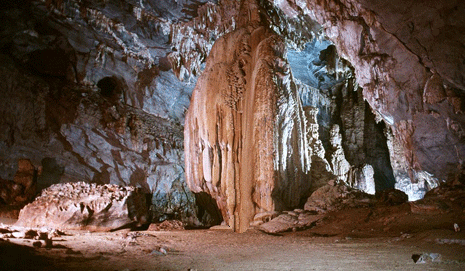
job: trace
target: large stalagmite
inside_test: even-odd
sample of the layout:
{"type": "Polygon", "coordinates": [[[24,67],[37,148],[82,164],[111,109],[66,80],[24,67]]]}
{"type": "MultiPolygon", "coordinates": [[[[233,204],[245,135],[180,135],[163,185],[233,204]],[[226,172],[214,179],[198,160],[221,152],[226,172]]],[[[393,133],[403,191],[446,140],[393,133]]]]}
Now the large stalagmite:
{"type": "Polygon", "coordinates": [[[241,232],[246,230],[254,216],[259,213],[296,207],[307,194],[310,188],[308,177],[310,166],[310,151],[307,146],[305,132],[305,117],[295,89],[287,62],[283,57],[285,48],[283,40],[265,26],[260,24],[258,7],[254,4],[244,4],[241,9],[245,22],[239,21],[237,29],[216,41],[207,60],[205,69],[194,90],[185,124],[186,181],[194,193],[207,192],[217,203],[224,220],[236,231],[241,232]]]}

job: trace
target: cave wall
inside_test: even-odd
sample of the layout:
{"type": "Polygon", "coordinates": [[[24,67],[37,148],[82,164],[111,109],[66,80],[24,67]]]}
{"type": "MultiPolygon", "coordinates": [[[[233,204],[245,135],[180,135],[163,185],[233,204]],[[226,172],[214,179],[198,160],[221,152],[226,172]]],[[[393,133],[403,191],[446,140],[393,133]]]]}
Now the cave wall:
{"type": "MultiPolygon", "coordinates": [[[[395,184],[390,158],[390,154],[385,133],[386,125],[373,113],[371,108],[364,99],[362,91],[356,80],[353,69],[350,64],[339,56],[334,44],[323,36],[318,36],[300,49],[289,48],[287,53],[292,72],[296,79],[299,95],[305,108],[309,108],[312,113],[306,117],[312,132],[311,146],[314,151],[312,159],[312,186],[317,188],[327,183],[332,177],[349,186],[373,194],[377,191],[394,188],[395,184]]],[[[403,183],[396,188],[406,192],[408,187],[403,183]]]]}
{"type": "MultiPolygon", "coordinates": [[[[38,191],[55,183],[79,181],[137,186],[153,196],[151,208],[154,219],[180,218],[193,225],[197,225],[195,196],[187,187],[184,176],[184,161],[183,128],[184,117],[196,79],[195,74],[182,81],[178,79],[175,65],[173,71],[170,52],[183,50],[177,48],[188,42],[173,42],[174,37],[182,37],[176,29],[205,28],[205,23],[187,25],[194,17],[200,22],[206,22],[202,18],[219,8],[212,2],[201,11],[197,12],[203,1],[177,3],[170,1],[156,2],[144,1],[136,3],[121,1],[116,3],[69,1],[19,1],[7,4],[0,12],[0,17],[3,22],[0,28],[1,63],[0,68],[0,129],[5,132],[0,135],[0,179],[13,180],[19,159],[29,159],[42,174],[37,178],[38,191]]],[[[212,30],[204,35],[199,34],[197,41],[187,43],[195,47],[201,43],[207,48],[216,37],[208,37],[210,32],[219,35],[229,29],[216,21],[207,23],[212,30]]]]}
{"type": "Polygon", "coordinates": [[[461,15],[465,11],[464,2],[458,1],[436,2],[438,1],[423,1],[419,4],[415,1],[332,1],[283,1],[275,2],[289,17],[309,16],[321,24],[327,37],[334,43],[339,54],[351,63],[354,68],[356,80],[363,89],[363,95],[375,113],[382,117],[392,131],[396,148],[402,150],[391,154],[392,163],[401,160],[402,167],[395,167],[396,182],[401,183],[407,181],[401,176],[407,176],[411,183],[430,182],[431,176],[440,180],[453,180],[461,168],[465,149],[463,133],[464,116],[463,112],[464,70],[464,36],[462,32],[465,23],[461,15]],[[397,158],[396,153],[405,156],[397,158]]]}

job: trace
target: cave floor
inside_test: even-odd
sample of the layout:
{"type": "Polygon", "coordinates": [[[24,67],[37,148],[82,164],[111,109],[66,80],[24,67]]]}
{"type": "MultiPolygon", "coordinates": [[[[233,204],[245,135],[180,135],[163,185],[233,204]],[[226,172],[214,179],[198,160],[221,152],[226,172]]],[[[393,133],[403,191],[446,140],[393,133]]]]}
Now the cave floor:
{"type": "Polygon", "coordinates": [[[436,240],[463,240],[465,236],[463,231],[457,233],[446,229],[427,230],[411,234],[402,234],[398,236],[366,237],[351,237],[346,234],[323,237],[314,231],[289,232],[279,235],[268,235],[252,228],[241,234],[226,230],[209,230],[151,231],[135,231],[123,230],[112,232],[67,231],[65,235],[53,239],[53,248],[32,248],[31,240],[15,239],[0,242],[0,269],[5,270],[465,270],[465,244],[440,244],[436,240]],[[418,253],[439,253],[442,257],[439,262],[428,262],[424,264],[415,264],[411,256],[418,253]]]}

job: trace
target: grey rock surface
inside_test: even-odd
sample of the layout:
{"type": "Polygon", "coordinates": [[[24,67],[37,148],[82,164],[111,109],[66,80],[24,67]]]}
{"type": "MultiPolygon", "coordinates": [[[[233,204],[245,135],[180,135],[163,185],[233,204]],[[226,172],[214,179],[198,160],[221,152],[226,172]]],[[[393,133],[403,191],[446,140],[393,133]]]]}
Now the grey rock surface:
{"type": "MultiPolygon", "coordinates": [[[[198,224],[194,195],[188,189],[184,180],[183,141],[182,126],[196,77],[192,76],[188,81],[182,82],[175,76],[167,56],[176,46],[181,47],[187,40],[179,41],[172,47],[169,37],[177,24],[203,15],[195,11],[204,1],[178,3],[174,1],[150,2],[95,3],[76,1],[31,1],[24,5],[12,3],[7,5],[0,13],[0,18],[5,22],[0,29],[1,62],[0,73],[0,115],[0,128],[5,132],[0,135],[0,179],[13,180],[18,159],[28,158],[36,168],[42,168],[42,173],[37,180],[38,191],[55,183],[83,181],[103,184],[134,185],[153,195],[152,215],[156,221],[170,217],[182,219],[191,224],[198,224]]],[[[214,8],[215,4],[210,2],[209,7],[214,8]]]]}

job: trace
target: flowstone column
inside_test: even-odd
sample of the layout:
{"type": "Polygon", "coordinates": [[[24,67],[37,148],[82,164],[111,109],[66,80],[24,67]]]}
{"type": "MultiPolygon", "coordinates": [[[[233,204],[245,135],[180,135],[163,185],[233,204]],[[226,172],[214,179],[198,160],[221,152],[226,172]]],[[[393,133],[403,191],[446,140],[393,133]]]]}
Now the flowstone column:
{"type": "Polygon", "coordinates": [[[283,57],[285,49],[283,40],[273,32],[261,24],[257,5],[250,3],[242,6],[246,22],[239,22],[236,30],[222,37],[216,41],[207,59],[205,70],[199,79],[193,93],[185,124],[186,181],[194,193],[206,192],[216,201],[225,222],[237,232],[245,232],[255,214],[296,207],[307,195],[310,185],[308,174],[310,167],[310,153],[305,134],[305,117],[294,86],[287,61],[283,57]]]}

